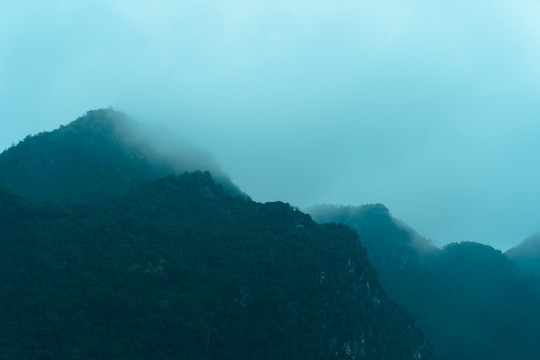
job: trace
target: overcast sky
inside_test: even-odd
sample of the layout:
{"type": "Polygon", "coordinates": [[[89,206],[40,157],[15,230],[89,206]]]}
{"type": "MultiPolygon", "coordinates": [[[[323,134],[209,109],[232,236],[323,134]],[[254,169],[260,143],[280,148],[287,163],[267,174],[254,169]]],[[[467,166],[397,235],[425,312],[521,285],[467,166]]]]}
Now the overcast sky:
{"type": "Polygon", "coordinates": [[[180,1],[94,0],[4,1],[0,17],[0,150],[31,134],[56,128],[93,109],[111,106],[142,121],[162,123],[211,152],[240,187],[258,201],[282,200],[301,207],[322,203],[350,204],[385,203],[392,213],[438,245],[465,240],[487,243],[504,251],[540,228],[540,4],[534,0],[398,0],[186,0],[180,1]]]}

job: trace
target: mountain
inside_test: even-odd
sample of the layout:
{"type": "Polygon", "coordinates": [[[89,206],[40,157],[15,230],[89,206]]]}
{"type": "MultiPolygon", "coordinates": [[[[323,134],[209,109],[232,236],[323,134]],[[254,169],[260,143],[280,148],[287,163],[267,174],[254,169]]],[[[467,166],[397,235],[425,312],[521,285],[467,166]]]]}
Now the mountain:
{"type": "Polygon", "coordinates": [[[411,268],[412,264],[417,262],[420,256],[439,252],[440,250],[405,224],[391,217],[389,209],[380,203],[361,206],[343,206],[337,207],[330,205],[322,205],[311,208],[306,211],[317,221],[326,222],[344,223],[354,228],[360,236],[364,245],[369,249],[370,257],[377,263],[386,264],[385,269],[401,270],[411,268]]]}
{"type": "Polygon", "coordinates": [[[53,131],[26,137],[23,141],[0,154],[0,184],[24,196],[39,199],[51,199],[63,202],[84,203],[109,200],[125,193],[131,187],[140,182],[145,182],[173,173],[180,174],[186,171],[201,170],[211,171],[217,181],[231,191],[241,194],[228,177],[208,154],[183,140],[169,137],[165,131],[159,132],[159,138],[155,140],[145,134],[148,130],[123,113],[110,109],[88,111],[90,112],[69,124],[53,131]]]}
{"type": "Polygon", "coordinates": [[[410,313],[387,296],[354,231],[347,226],[315,223],[311,217],[282,202],[259,204],[240,192],[205,154],[189,148],[188,154],[170,152],[146,139],[142,131],[126,115],[110,110],[92,111],[68,125],[54,131],[31,136],[0,155],[0,358],[5,359],[424,359],[434,359],[433,350],[410,313]],[[181,173],[194,167],[205,167],[218,173],[216,179],[208,172],[181,173]]]}
{"type": "Polygon", "coordinates": [[[4,359],[54,358],[110,359],[431,359],[433,353],[420,331],[415,327],[413,317],[390,299],[381,287],[355,232],[344,225],[318,225],[307,215],[284,203],[258,203],[229,193],[213,181],[209,173],[196,172],[177,176],[169,176],[135,188],[125,196],[104,204],[72,205],[23,199],[6,190],[0,190],[0,227],[2,251],[0,255],[0,357],[4,359]]]}
{"type": "Polygon", "coordinates": [[[526,239],[518,246],[508,250],[505,255],[517,265],[525,275],[532,273],[540,276],[540,233],[537,233],[530,236],[526,239]]]}
{"type": "Polygon", "coordinates": [[[412,311],[421,329],[425,331],[428,339],[433,345],[439,359],[533,359],[540,351],[540,298],[515,265],[499,251],[485,245],[468,242],[450,244],[441,249],[436,248],[415,232],[392,217],[386,207],[379,204],[354,207],[320,206],[307,211],[320,223],[333,222],[348,224],[358,232],[360,241],[368,249],[369,258],[379,273],[382,286],[387,290],[390,296],[412,311]]]}

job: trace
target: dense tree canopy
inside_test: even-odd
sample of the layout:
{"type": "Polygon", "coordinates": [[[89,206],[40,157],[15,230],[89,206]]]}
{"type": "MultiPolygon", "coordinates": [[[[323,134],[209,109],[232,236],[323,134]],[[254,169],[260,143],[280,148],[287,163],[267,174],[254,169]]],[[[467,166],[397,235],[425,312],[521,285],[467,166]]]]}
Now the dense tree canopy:
{"type": "Polygon", "coordinates": [[[0,327],[0,358],[7,359],[332,359],[430,359],[433,355],[421,332],[415,327],[413,317],[390,299],[382,289],[355,232],[344,225],[318,225],[307,215],[284,203],[259,203],[231,194],[213,182],[209,173],[196,172],[179,176],[169,176],[135,188],[125,196],[104,204],[72,205],[23,199],[3,189],[0,193],[0,327]]]}

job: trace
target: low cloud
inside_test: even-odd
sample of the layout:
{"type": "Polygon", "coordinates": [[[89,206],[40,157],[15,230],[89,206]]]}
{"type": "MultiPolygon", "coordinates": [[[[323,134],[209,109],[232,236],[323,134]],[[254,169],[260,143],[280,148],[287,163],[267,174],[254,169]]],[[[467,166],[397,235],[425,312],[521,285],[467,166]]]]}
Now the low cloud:
{"type": "MultiPolygon", "coordinates": [[[[0,17],[0,85],[2,129],[0,145],[2,149],[32,133],[55,128],[74,119],[87,110],[111,106],[132,115],[139,121],[162,124],[209,151],[240,187],[258,201],[283,200],[302,207],[320,202],[350,204],[383,202],[393,213],[439,245],[454,241],[480,241],[503,249],[512,246],[537,229],[540,172],[536,170],[534,155],[540,152],[537,97],[540,89],[540,33],[536,22],[540,9],[534,1],[433,2],[425,0],[405,1],[242,1],[158,1],[148,4],[121,1],[98,1],[87,4],[55,0],[44,6],[38,1],[7,4],[0,17]]],[[[191,150],[173,149],[165,139],[163,153],[191,150]]]]}

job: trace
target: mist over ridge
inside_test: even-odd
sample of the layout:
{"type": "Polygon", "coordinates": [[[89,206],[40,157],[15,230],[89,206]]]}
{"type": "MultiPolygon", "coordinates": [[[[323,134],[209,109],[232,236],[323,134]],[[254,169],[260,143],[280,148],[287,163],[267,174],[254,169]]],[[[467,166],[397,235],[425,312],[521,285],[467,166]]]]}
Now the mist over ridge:
{"type": "Polygon", "coordinates": [[[505,254],[491,246],[475,242],[452,242],[439,249],[406,225],[391,216],[388,208],[380,204],[370,204],[362,206],[320,206],[308,209],[308,213],[319,223],[333,222],[346,224],[356,231],[362,244],[366,247],[370,260],[378,271],[381,283],[393,298],[412,312],[441,360],[468,359],[533,359],[538,352],[540,310],[538,306],[540,290],[539,255],[540,243],[538,237],[527,240],[520,247],[527,247],[528,258],[518,251],[512,254],[512,249],[505,254]],[[530,245],[537,250],[531,253],[530,245]],[[528,274],[531,270],[536,273],[528,274]]]}
{"type": "Polygon", "coordinates": [[[396,0],[155,0],[151,2],[120,0],[28,0],[2,3],[0,23],[0,359],[127,358],[132,360],[327,359],[501,360],[536,359],[540,353],[540,101],[540,2],[531,0],[464,1],[396,0]]]}
{"type": "MultiPolygon", "coordinates": [[[[165,126],[161,126],[158,124],[139,122],[135,119],[130,119],[127,121],[120,121],[114,122],[115,127],[114,130],[119,140],[127,146],[142,152],[146,156],[150,162],[165,164],[177,173],[190,172],[190,171],[199,170],[209,171],[217,179],[230,181],[229,177],[210,153],[195,144],[185,137],[171,130],[165,126]]],[[[111,112],[113,118],[128,116],[111,108],[106,110],[99,110],[111,112]]]]}
{"type": "MultiPolygon", "coordinates": [[[[104,235],[120,241],[118,254],[124,254],[127,248],[152,261],[143,266],[137,261],[128,266],[121,260],[122,273],[130,274],[133,269],[160,276],[167,270],[166,282],[185,273],[184,248],[177,245],[190,237],[203,262],[194,268],[200,277],[210,268],[221,274],[223,269],[233,270],[240,264],[251,263],[265,279],[267,270],[296,267],[296,257],[306,257],[306,279],[298,280],[293,292],[305,294],[303,284],[307,279],[317,287],[326,283],[327,271],[314,268],[309,256],[334,248],[343,253],[337,271],[356,279],[347,298],[355,302],[352,311],[364,300],[376,309],[380,309],[382,292],[371,290],[378,278],[391,298],[412,311],[426,336],[412,328],[413,318],[405,313],[390,315],[390,319],[402,318],[410,332],[399,341],[409,339],[406,346],[393,348],[378,342],[378,329],[368,330],[374,357],[383,350],[402,352],[417,359],[422,354],[433,356],[431,344],[442,359],[504,359],[529,358],[538,352],[536,340],[539,334],[538,273],[526,277],[518,270],[519,260],[490,246],[475,242],[453,242],[439,248],[404,222],[393,217],[389,208],[379,203],[357,206],[324,205],[308,209],[309,215],[282,201],[262,203],[253,201],[236,187],[224,172],[217,176],[196,170],[211,170],[220,174],[219,166],[210,155],[180,137],[147,128],[126,115],[111,108],[89,111],[74,121],[53,131],[26,137],[23,141],[0,154],[0,208],[16,222],[34,218],[20,215],[33,212],[40,225],[24,232],[8,218],[2,222],[8,234],[31,246],[41,226],[54,225],[51,234],[57,233],[55,222],[59,219],[66,231],[65,214],[78,222],[96,223],[89,228],[97,229],[96,240],[104,235]],[[348,243],[337,246],[334,236],[320,249],[313,249],[313,243],[321,234],[316,232],[299,239],[298,234],[310,228],[322,229],[326,226],[348,236],[348,243]],[[268,243],[258,249],[262,255],[282,248],[291,258],[281,255],[260,267],[259,254],[253,247],[256,242],[246,229],[267,234],[268,243]],[[355,248],[362,254],[366,268],[357,274],[358,262],[350,260],[355,248]],[[172,237],[164,227],[174,228],[184,221],[196,221],[172,237]],[[237,206],[244,208],[248,221],[240,221],[235,216],[237,206]],[[142,241],[153,246],[164,246],[157,255],[151,248],[141,249],[142,241]],[[208,246],[216,246],[215,260],[207,261],[208,246]],[[179,263],[172,267],[166,265],[165,254],[179,263]],[[288,230],[279,236],[279,221],[284,221],[288,230]],[[96,224],[105,219],[115,225],[109,228],[96,224]],[[266,225],[257,222],[261,215],[270,221],[266,225]],[[246,256],[237,258],[240,244],[247,247],[239,251],[246,256]],[[139,221],[130,211],[141,211],[139,221]],[[172,245],[176,252],[174,257],[167,248],[172,245]],[[368,270],[373,272],[371,280],[365,278],[368,270]],[[290,251],[296,245],[308,247],[290,251]],[[81,211],[81,219],[71,211],[81,211]],[[368,260],[378,271],[370,270],[368,260]],[[231,231],[243,235],[230,237],[231,231]],[[116,208],[110,215],[101,213],[116,208]],[[114,230],[125,235],[113,236],[114,230]],[[224,232],[216,237],[216,230],[224,232]]],[[[327,341],[331,349],[344,349],[344,354],[366,354],[364,322],[359,318],[353,335],[343,340],[332,336],[327,341]]],[[[252,291],[242,287],[236,304],[244,305],[252,291]]],[[[332,311],[316,321],[326,335],[324,322],[335,318],[332,311]]],[[[70,253],[86,256],[82,249],[69,248],[70,241],[60,239],[59,245],[67,245],[70,253]]],[[[534,236],[522,244],[539,248],[538,237],[534,236]]],[[[47,256],[47,264],[55,264],[55,246],[47,246],[54,251],[47,256]]],[[[322,263],[336,266],[335,258],[324,255],[322,263]]],[[[292,270],[276,281],[276,289],[282,289],[282,282],[292,270]]],[[[98,258],[108,259],[109,243],[98,258]]],[[[103,330],[84,315],[86,323],[98,330],[103,330]]],[[[19,242],[8,240],[17,254],[19,242]]],[[[386,316],[395,311],[389,306],[380,316],[386,316]]],[[[208,339],[203,327],[198,339],[208,339]]],[[[93,352],[91,345],[82,347],[82,351],[93,352]]],[[[78,235],[70,234],[65,239],[78,239],[78,235]]],[[[222,285],[220,277],[213,275],[213,279],[222,285]]],[[[319,298],[325,306],[332,302],[319,298]]],[[[527,250],[535,261],[539,257],[527,250]]],[[[385,320],[370,323],[387,324],[385,320]]],[[[321,314],[318,309],[309,314],[321,314]]],[[[285,346],[285,352],[295,349],[285,346]]],[[[266,327],[261,333],[268,334],[266,327]]]]}
{"type": "Polygon", "coordinates": [[[337,224],[321,225],[288,203],[280,202],[257,203],[253,201],[225,179],[213,176],[209,171],[187,171],[187,165],[202,169],[214,163],[204,154],[190,158],[190,162],[182,161],[186,155],[198,154],[195,147],[176,143],[154,148],[139,125],[122,113],[109,108],[89,111],[74,121],[53,131],[30,136],[0,154],[0,229],[2,245],[1,282],[7,284],[0,299],[3,306],[0,357],[7,359],[26,358],[38,353],[46,358],[80,357],[94,359],[107,359],[119,356],[134,359],[186,358],[259,359],[346,359],[362,357],[388,359],[434,359],[433,348],[408,312],[393,301],[379,285],[376,271],[369,263],[366,252],[352,228],[337,224]],[[172,145],[177,152],[180,147],[188,153],[167,152],[172,145]]]}
{"type": "Polygon", "coordinates": [[[0,154],[0,184],[5,187],[30,198],[53,200],[68,203],[84,203],[101,202],[113,199],[144,182],[148,182],[167,175],[180,174],[197,170],[211,172],[214,180],[232,193],[245,197],[209,154],[181,138],[166,133],[161,129],[142,125],[121,112],[109,108],[90,111],[70,123],[55,130],[28,136],[23,140],[0,154]]]}
{"type": "Polygon", "coordinates": [[[87,3],[55,0],[46,4],[32,0],[6,4],[0,24],[0,43],[4,51],[0,61],[1,120],[0,150],[30,134],[56,129],[90,109],[113,106],[144,122],[160,123],[209,151],[242,189],[259,201],[282,200],[304,207],[320,203],[351,204],[384,203],[393,213],[439,245],[455,241],[479,241],[505,250],[537,230],[540,173],[535,166],[539,134],[537,97],[540,74],[538,7],[531,1],[466,2],[438,3],[426,1],[276,1],[176,2],[161,0],[148,4],[116,0],[87,3]]]}

